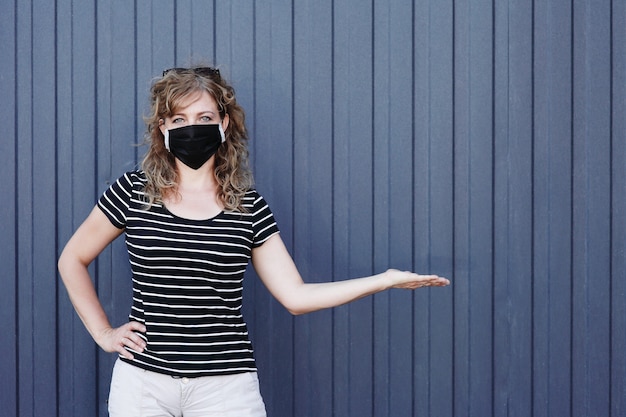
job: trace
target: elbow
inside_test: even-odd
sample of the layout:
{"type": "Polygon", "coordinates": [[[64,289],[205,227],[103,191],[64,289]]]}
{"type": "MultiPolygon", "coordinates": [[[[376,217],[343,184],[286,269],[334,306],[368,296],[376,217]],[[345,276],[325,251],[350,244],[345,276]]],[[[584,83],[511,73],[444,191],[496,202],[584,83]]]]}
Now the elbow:
{"type": "Polygon", "coordinates": [[[292,308],[286,307],[287,310],[291,315],[296,316],[302,315],[308,313],[309,311],[302,309],[296,308],[292,308]]]}
{"type": "Polygon", "coordinates": [[[305,314],[309,311],[301,305],[301,303],[296,302],[290,298],[284,299],[276,298],[280,303],[291,315],[296,316],[305,314]]]}
{"type": "Polygon", "coordinates": [[[283,305],[286,309],[291,315],[296,316],[302,315],[319,310],[321,308],[316,308],[299,303],[283,303],[283,305]]]}
{"type": "Polygon", "coordinates": [[[57,263],[57,267],[59,274],[61,278],[64,282],[77,271],[77,268],[81,268],[86,269],[87,265],[83,262],[74,254],[70,251],[64,250],[59,257],[57,263]]]}
{"type": "Polygon", "coordinates": [[[66,278],[68,274],[67,272],[70,268],[71,261],[68,256],[64,251],[59,258],[57,262],[57,268],[59,272],[59,274],[62,280],[65,281],[65,276],[66,278]]]}
{"type": "Polygon", "coordinates": [[[66,252],[62,252],[57,261],[57,268],[59,272],[61,275],[62,276],[64,271],[66,270],[67,261],[67,257],[65,253],[66,252]]]}
{"type": "Polygon", "coordinates": [[[313,312],[324,308],[323,304],[315,297],[311,297],[310,287],[303,283],[300,285],[291,287],[287,289],[282,288],[282,291],[273,293],[276,300],[293,316],[297,316],[313,312]]]}

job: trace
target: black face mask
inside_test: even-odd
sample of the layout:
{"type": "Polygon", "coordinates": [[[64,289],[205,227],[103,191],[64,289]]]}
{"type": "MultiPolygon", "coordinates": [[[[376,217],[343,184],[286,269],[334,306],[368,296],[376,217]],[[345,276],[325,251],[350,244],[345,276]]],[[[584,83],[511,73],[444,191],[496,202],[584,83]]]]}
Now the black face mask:
{"type": "Polygon", "coordinates": [[[221,143],[225,141],[225,136],[221,124],[210,124],[206,125],[192,125],[165,131],[165,146],[176,158],[191,168],[196,170],[206,163],[217,151],[221,143]]]}

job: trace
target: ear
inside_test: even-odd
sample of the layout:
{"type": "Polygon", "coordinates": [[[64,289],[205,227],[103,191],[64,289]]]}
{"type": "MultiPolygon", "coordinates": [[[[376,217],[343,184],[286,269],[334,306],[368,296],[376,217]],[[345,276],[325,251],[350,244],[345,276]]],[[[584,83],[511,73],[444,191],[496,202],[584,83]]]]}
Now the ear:
{"type": "Polygon", "coordinates": [[[159,119],[159,129],[160,129],[162,134],[165,135],[165,131],[167,130],[165,126],[164,120],[163,119],[159,119]]]}
{"type": "Polygon", "coordinates": [[[225,133],[227,129],[229,124],[229,115],[227,114],[226,113],[221,123],[222,124],[222,128],[225,133]]]}

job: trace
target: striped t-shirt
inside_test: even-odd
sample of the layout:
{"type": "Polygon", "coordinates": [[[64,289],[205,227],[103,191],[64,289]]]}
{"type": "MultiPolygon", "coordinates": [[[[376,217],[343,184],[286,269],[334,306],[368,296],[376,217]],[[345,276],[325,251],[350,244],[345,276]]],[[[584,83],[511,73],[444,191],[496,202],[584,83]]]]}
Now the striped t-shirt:
{"type": "Polygon", "coordinates": [[[278,231],[272,212],[262,197],[254,190],[247,192],[243,200],[246,213],[224,211],[209,220],[194,220],[177,217],[160,204],[154,204],[147,210],[143,192],[146,177],[142,171],[133,171],[121,176],[99,199],[98,206],[116,227],[125,229],[126,241],[132,271],[133,287],[133,302],[129,319],[145,324],[147,331],[142,336],[148,344],[143,353],[132,352],[135,358],[129,362],[144,369],[171,375],[191,377],[256,371],[252,347],[241,311],[243,276],[251,256],[251,249],[260,245],[278,231]]]}

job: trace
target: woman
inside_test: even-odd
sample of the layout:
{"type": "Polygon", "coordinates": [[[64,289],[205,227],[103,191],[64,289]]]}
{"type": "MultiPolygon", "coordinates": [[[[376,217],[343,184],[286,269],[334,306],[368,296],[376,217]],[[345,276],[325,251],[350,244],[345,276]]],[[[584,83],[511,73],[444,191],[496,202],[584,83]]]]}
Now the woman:
{"type": "Polygon", "coordinates": [[[264,200],[254,189],[248,163],[247,139],[243,111],[237,103],[233,90],[215,69],[206,67],[168,69],[151,87],[151,114],[146,118],[149,147],[140,170],[126,173],[104,193],[91,213],[68,242],[59,260],[59,270],[75,309],[93,338],[103,350],[120,354],[113,373],[108,409],[112,416],[164,415],[207,416],[265,416],[265,408],[260,395],[252,349],[241,313],[243,274],[250,259],[260,278],[275,298],[294,315],[337,306],[391,288],[408,288],[449,285],[445,278],[392,270],[373,276],[335,282],[309,284],[304,283],[281,238],[272,214],[264,200]],[[112,327],[99,301],[87,269],[88,265],[124,231],[133,275],[133,302],[128,324],[112,327]]]}

